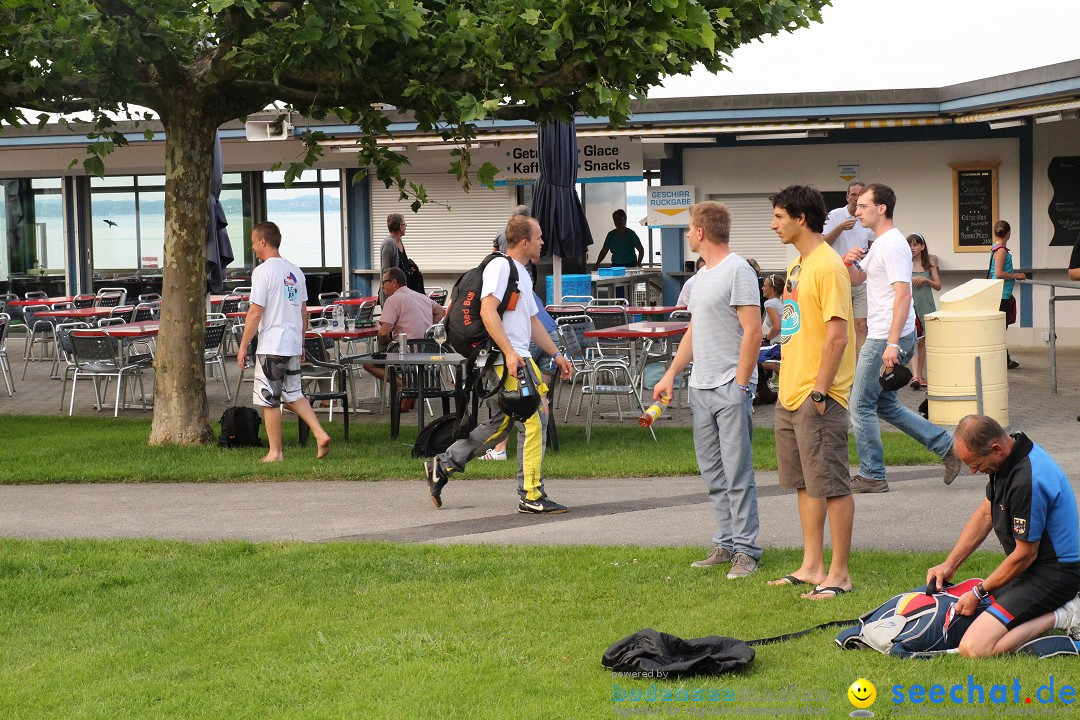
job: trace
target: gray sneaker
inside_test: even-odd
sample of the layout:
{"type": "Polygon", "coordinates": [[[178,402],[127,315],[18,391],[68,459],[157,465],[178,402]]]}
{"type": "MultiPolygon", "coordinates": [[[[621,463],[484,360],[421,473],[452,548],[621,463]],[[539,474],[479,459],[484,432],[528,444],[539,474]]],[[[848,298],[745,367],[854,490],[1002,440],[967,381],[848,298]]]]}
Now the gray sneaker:
{"type": "Polygon", "coordinates": [[[756,571],[759,562],[745,553],[740,552],[735,555],[734,561],[726,577],[730,580],[739,579],[744,577],[756,571]]]}
{"type": "Polygon", "coordinates": [[[856,475],[851,482],[852,491],[856,493],[884,493],[890,491],[886,480],[881,480],[866,478],[860,475],[856,475]]]}
{"type": "Polygon", "coordinates": [[[960,472],[961,468],[961,463],[955,453],[952,446],[943,458],[944,470],[944,476],[943,480],[946,485],[950,485],[960,472]]]}
{"type": "Polygon", "coordinates": [[[699,568],[731,563],[733,559],[733,553],[725,548],[716,546],[705,559],[693,562],[691,566],[699,568]]]}

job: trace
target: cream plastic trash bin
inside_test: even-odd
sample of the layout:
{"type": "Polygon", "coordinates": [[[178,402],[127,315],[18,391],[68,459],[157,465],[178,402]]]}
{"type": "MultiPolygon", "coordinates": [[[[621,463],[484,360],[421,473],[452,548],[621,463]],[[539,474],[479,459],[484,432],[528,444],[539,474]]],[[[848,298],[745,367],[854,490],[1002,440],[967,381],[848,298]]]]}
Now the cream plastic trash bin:
{"type": "Polygon", "coordinates": [[[986,310],[999,311],[1003,288],[1003,280],[997,279],[973,279],[939,296],[939,310],[946,311],[986,310]]]}
{"type": "Polygon", "coordinates": [[[966,415],[979,412],[976,396],[981,385],[983,404],[982,413],[994,418],[1005,428],[1009,425],[1004,314],[999,309],[1002,280],[972,280],[944,295],[940,298],[943,309],[926,316],[926,342],[928,373],[929,420],[937,425],[951,427],[966,415]],[[980,384],[976,376],[976,357],[979,361],[980,384]]]}

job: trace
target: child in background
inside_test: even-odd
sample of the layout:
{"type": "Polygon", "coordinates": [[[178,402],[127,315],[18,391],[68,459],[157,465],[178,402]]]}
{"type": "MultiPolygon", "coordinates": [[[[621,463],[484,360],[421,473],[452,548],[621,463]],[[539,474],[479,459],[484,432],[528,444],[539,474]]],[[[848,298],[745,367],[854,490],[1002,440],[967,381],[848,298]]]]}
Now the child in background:
{"type": "Polygon", "coordinates": [[[932,292],[941,288],[937,257],[929,254],[924,237],[918,233],[912,233],[907,239],[912,255],[912,297],[918,324],[917,330],[918,336],[915,354],[911,361],[913,377],[909,386],[918,391],[927,384],[926,377],[925,318],[927,314],[936,311],[936,303],[932,292]]]}

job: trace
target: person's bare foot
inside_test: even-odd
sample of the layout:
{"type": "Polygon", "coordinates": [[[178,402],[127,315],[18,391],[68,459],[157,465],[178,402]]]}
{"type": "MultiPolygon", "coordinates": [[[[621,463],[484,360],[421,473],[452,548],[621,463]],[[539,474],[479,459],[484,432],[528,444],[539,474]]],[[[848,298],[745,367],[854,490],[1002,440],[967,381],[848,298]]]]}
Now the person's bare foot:
{"type": "Polygon", "coordinates": [[[274,462],[283,461],[283,454],[279,454],[275,455],[268,454],[263,459],[262,457],[261,462],[274,462]]]}
{"type": "Polygon", "coordinates": [[[805,569],[801,567],[790,574],[780,578],[768,581],[766,585],[773,586],[796,586],[802,584],[810,585],[814,586],[824,581],[826,577],[823,570],[819,571],[821,574],[811,571],[805,569]]]}
{"type": "Polygon", "coordinates": [[[318,450],[317,459],[320,459],[324,457],[329,453],[331,442],[331,438],[327,435],[322,439],[317,442],[318,450]]]}
{"type": "Polygon", "coordinates": [[[852,592],[853,586],[850,577],[835,580],[831,577],[827,577],[812,590],[802,595],[802,599],[817,601],[831,599],[839,595],[852,592]]]}

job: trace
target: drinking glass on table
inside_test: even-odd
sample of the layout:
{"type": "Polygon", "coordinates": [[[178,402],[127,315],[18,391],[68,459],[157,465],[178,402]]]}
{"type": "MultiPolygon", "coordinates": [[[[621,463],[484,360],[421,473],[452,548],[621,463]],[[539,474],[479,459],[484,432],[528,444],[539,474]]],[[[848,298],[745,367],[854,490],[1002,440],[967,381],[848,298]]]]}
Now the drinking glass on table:
{"type": "Polygon", "coordinates": [[[432,330],[432,338],[438,343],[440,355],[443,351],[443,345],[447,339],[447,334],[445,324],[436,324],[432,330]]]}

